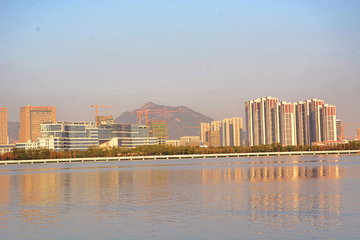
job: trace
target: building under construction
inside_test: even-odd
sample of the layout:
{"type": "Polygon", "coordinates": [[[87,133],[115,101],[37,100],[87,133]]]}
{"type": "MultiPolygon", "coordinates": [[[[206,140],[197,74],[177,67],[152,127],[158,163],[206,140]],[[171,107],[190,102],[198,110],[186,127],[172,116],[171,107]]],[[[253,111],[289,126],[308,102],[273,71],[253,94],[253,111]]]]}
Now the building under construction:
{"type": "Polygon", "coordinates": [[[151,138],[152,137],[156,137],[157,139],[157,143],[160,145],[164,145],[166,144],[167,136],[167,121],[165,120],[161,120],[163,121],[149,121],[148,124],[151,138]]]}
{"type": "Polygon", "coordinates": [[[108,115],[110,116],[98,116],[98,123],[101,124],[110,124],[114,123],[114,120],[112,115],[108,115]]]}

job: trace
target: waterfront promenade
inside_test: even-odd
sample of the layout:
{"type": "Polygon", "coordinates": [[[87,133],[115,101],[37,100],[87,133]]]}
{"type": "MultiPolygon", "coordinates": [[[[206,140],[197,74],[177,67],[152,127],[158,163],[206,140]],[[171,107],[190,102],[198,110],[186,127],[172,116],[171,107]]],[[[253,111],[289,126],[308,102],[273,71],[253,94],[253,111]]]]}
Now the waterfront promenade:
{"type": "Polygon", "coordinates": [[[163,155],[141,156],[134,156],[112,157],[105,157],[83,158],[74,158],[52,159],[44,159],[22,160],[12,160],[0,161],[0,165],[25,164],[57,163],[64,163],[87,162],[99,162],[122,161],[132,161],[155,160],[165,160],[188,159],[193,159],[216,158],[230,158],[253,157],[276,156],[293,156],[318,155],[341,154],[359,154],[360,150],[336,150],[332,151],[304,151],[282,152],[267,152],[245,153],[232,153],[210,154],[202,154],[180,155],[163,155]]]}

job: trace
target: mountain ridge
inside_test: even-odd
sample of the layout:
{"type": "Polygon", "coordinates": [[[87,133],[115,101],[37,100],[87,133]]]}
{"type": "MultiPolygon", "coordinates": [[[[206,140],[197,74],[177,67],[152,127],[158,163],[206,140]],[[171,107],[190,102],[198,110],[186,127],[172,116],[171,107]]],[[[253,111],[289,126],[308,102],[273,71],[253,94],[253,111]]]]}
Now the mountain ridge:
{"type": "MultiPolygon", "coordinates": [[[[140,109],[142,111],[146,110],[165,109],[169,111],[176,111],[174,112],[166,112],[162,113],[148,114],[148,121],[163,120],[167,120],[168,138],[177,140],[184,136],[200,136],[200,123],[205,122],[210,123],[213,119],[200,113],[193,110],[185,106],[179,106],[173,107],[164,105],[160,105],[150,102],[143,105],[140,109]]],[[[139,123],[139,117],[136,113],[131,114],[131,112],[138,111],[140,110],[136,109],[132,111],[127,111],[123,112],[120,116],[115,119],[115,123],[130,123],[132,124],[139,123]]],[[[142,124],[145,124],[146,120],[145,114],[141,114],[141,120],[142,124]]]]}

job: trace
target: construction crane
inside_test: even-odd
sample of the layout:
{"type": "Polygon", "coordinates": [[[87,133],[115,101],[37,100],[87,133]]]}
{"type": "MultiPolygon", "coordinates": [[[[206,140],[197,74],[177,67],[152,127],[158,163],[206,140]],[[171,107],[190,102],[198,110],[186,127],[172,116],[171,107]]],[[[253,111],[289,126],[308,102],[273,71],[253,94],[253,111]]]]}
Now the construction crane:
{"type": "Polygon", "coordinates": [[[95,118],[96,126],[100,125],[99,124],[98,113],[98,107],[116,107],[114,106],[100,105],[90,105],[90,107],[95,107],[96,117],[95,118]]]}
{"type": "MultiPolygon", "coordinates": [[[[345,126],[349,126],[360,125],[360,123],[352,124],[348,124],[344,125],[343,126],[342,121],[340,127],[341,127],[341,131],[339,139],[339,140],[341,143],[344,138],[344,128],[345,126]]],[[[357,128],[358,134],[359,135],[358,138],[359,139],[360,134],[357,128]]]]}
{"type": "Polygon", "coordinates": [[[138,111],[133,111],[130,113],[137,113],[137,114],[139,117],[139,124],[141,124],[141,115],[144,114],[145,114],[146,118],[146,125],[148,125],[148,114],[156,114],[172,112],[178,112],[178,110],[159,109],[149,109],[143,110],[139,109],[138,111]]]}

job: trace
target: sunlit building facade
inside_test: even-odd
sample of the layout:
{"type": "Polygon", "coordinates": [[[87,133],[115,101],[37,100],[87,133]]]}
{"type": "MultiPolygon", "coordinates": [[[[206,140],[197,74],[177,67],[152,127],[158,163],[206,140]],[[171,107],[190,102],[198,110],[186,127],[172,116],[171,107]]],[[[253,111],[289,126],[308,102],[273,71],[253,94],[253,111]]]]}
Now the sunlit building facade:
{"type": "Polygon", "coordinates": [[[0,154],[2,154],[7,153],[12,151],[12,148],[16,147],[15,146],[15,144],[0,144],[0,154]]]}
{"type": "Polygon", "coordinates": [[[224,146],[240,146],[242,145],[242,141],[241,137],[243,129],[243,125],[242,118],[238,117],[235,117],[231,118],[226,118],[222,120],[221,133],[221,141],[222,139],[221,145],[224,146]]]}
{"type": "Polygon", "coordinates": [[[34,142],[31,140],[26,141],[28,142],[19,142],[15,144],[15,147],[19,149],[25,149],[23,150],[33,149],[37,149],[39,148],[39,144],[38,142],[34,142]]]}
{"type": "Polygon", "coordinates": [[[321,124],[321,111],[324,104],[324,100],[312,99],[310,103],[310,114],[309,119],[310,117],[310,142],[321,142],[321,129],[322,131],[321,124]]]}
{"type": "Polygon", "coordinates": [[[99,143],[101,147],[110,147],[114,146],[119,147],[133,148],[137,146],[144,145],[158,145],[157,137],[150,137],[149,126],[137,124],[127,124],[115,123],[113,124],[102,124],[98,126],[99,136],[99,143]]]}
{"type": "Polygon", "coordinates": [[[222,122],[220,121],[211,121],[211,131],[220,131],[221,125],[222,127],[222,122]]]}
{"type": "Polygon", "coordinates": [[[166,143],[168,145],[176,146],[180,146],[180,140],[167,140],[166,143]]]}
{"type": "Polygon", "coordinates": [[[310,104],[311,100],[308,100],[304,101],[300,101],[295,104],[296,120],[297,141],[298,145],[309,145],[311,144],[310,139],[310,116],[310,104]]]}
{"type": "Polygon", "coordinates": [[[259,98],[245,102],[246,125],[247,133],[247,145],[252,146],[262,144],[268,144],[280,142],[284,145],[310,145],[314,142],[331,141],[336,141],[337,136],[336,129],[336,116],[335,107],[324,103],[323,100],[314,99],[292,103],[284,102],[278,103],[277,98],[268,97],[264,98],[259,98]]]}
{"type": "Polygon", "coordinates": [[[254,100],[251,100],[245,103],[245,113],[246,117],[247,133],[247,137],[248,145],[252,146],[255,145],[263,144],[264,142],[264,137],[263,130],[264,126],[263,125],[263,121],[261,121],[261,119],[263,111],[263,103],[262,99],[258,98],[254,100]]]}
{"type": "Polygon", "coordinates": [[[337,141],[340,141],[341,133],[342,120],[341,119],[337,119],[336,122],[336,129],[337,137],[337,141]]]}
{"type": "Polygon", "coordinates": [[[233,119],[231,118],[226,118],[222,120],[221,137],[221,141],[222,146],[232,146],[233,144],[233,119]]]}
{"type": "Polygon", "coordinates": [[[221,146],[221,135],[222,121],[211,121],[210,131],[209,131],[207,135],[209,140],[209,146],[217,147],[221,146]]]}
{"type": "Polygon", "coordinates": [[[97,147],[99,145],[98,134],[98,129],[95,123],[87,122],[50,122],[41,124],[41,136],[38,140],[38,146],[47,148],[52,149],[56,151],[67,151],[76,150],[85,151],[91,146],[97,147]]]}
{"type": "Polygon", "coordinates": [[[230,118],[226,118],[221,121],[212,121],[211,124],[207,123],[201,123],[201,134],[200,138],[204,140],[203,145],[214,146],[239,146],[243,145],[244,139],[243,123],[243,119],[239,117],[234,117],[230,118]]]}
{"type": "Polygon", "coordinates": [[[294,108],[294,104],[292,103],[288,103],[284,101],[280,103],[280,118],[279,122],[280,128],[280,142],[285,145],[297,145],[296,132],[296,121],[294,108]]]}
{"type": "Polygon", "coordinates": [[[277,98],[269,97],[259,98],[252,100],[245,103],[245,109],[247,132],[247,145],[253,146],[254,145],[275,143],[280,141],[279,118],[279,110],[280,106],[277,98]]]}
{"type": "Polygon", "coordinates": [[[322,137],[321,141],[337,141],[336,119],[336,110],[335,106],[327,105],[329,104],[324,104],[324,105],[321,112],[322,129],[321,134],[322,132],[322,137]]]}
{"type": "Polygon", "coordinates": [[[198,136],[184,136],[180,138],[180,145],[185,146],[200,146],[200,137],[198,136]]]}
{"type": "Polygon", "coordinates": [[[29,105],[24,107],[20,108],[20,123],[19,142],[28,142],[28,140],[35,142],[41,137],[40,130],[40,125],[46,122],[56,122],[56,107],[44,106],[31,106],[29,105]]]}
{"type": "Polygon", "coordinates": [[[279,108],[278,99],[276,98],[271,97],[267,97],[263,99],[262,98],[265,113],[264,115],[265,119],[265,123],[261,126],[265,128],[265,138],[264,142],[267,144],[275,143],[279,141],[280,136],[279,135],[279,117],[278,112],[279,114],[279,108]]]}
{"type": "Polygon", "coordinates": [[[5,107],[0,107],[0,145],[4,144],[8,144],[8,132],[7,115],[7,108],[5,107]]]}
{"type": "Polygon", "coordinates": [[[208,132],[210,131],[210,123],[201,123],[200,126],[201,127],[200,132],[200,141],[202,145],[209,145],[209,136],[208,132]]]}

